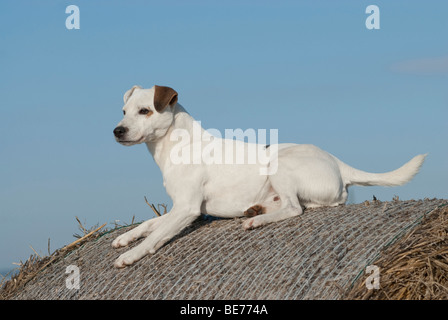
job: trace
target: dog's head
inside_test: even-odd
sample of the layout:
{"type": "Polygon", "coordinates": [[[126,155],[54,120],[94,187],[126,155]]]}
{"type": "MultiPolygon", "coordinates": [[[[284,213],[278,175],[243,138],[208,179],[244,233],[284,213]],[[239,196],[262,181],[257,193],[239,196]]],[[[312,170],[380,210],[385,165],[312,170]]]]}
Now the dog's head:
{"type": "Polygon", "coordinates": [[[124,145],[128,146],[145,142],[153,142],[164,136],[174,120],[173,108],[177,102],[177,92],[171,88],[162,86],[155,86],[149,89],[144,89],[139,86],[134,86],[124,94],[124,104],[123,111],[124,117],[113,131],[116,141],[124,145]]]}

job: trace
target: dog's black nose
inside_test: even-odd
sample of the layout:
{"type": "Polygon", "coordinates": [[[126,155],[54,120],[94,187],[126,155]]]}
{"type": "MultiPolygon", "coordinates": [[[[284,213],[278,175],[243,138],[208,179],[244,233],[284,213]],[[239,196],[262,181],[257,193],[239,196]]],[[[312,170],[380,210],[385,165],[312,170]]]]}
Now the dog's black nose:
{"type": "Polygon", "coordinates": [[[115,137],[120,138],[122,138],[124,135],[128,130],[128,128],[121,126],[119,126],[115,128],[113,132],[115,136],[115,137]]]}

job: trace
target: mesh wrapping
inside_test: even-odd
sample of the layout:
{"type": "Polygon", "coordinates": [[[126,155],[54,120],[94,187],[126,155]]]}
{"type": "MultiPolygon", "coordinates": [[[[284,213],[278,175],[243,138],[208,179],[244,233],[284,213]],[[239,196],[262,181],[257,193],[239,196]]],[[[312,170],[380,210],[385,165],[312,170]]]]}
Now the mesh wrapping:
{"type": "Polygon", "coordinates": [[[152,255],[148,255],[130,267],[119,269],[113,267],[114,260],[121,254],[143,241],[138,241],[126,248],[112,249],[111,242],[118,236],[133,227],[117,229],[85,244],[47,267],[15,294],[14,299],[224,299],[340,299],[369,263],[380,254],[382,249],[417,224],[421,217],[448,201],[435,199],[431,200],[376,202],[306,210],[301,216],[270,224],[258,229],[246,231],[241,228],[242,218],[210,221],[201,218],[152,255]],[[80,289],[66,289],[66,280],[68,276],[65,272],[68,265],[76,265],[80,271],[80,289]]]}

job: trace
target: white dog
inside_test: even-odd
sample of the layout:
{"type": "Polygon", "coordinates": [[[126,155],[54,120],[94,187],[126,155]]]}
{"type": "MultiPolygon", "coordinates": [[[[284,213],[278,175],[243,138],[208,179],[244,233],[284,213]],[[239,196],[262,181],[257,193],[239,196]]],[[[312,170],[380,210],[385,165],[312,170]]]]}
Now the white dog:
{"type": "MultiPolygon", "coordinates": [[[[249,229],[259,227],[265,224],[300,215],[304,208],[343,205],[348,197],[347,189],[350,185],[377,186],[398,186],[410,181],[419,170],[426,155],[418,155],[397,170],[382,174],[369,173],[352,168],[332,155],[312,145],[283,144],[267,147],[263,146],[269,154],[268,163],[225,163],[221,164],[197,161],[197,155],[212,145],[216,153],[216,145],[229,147],[232,151],[244,150],[246,161],[251,144],[233,140],[210,139],[205,130],[200,128],[202,135],[199,139],[193,133],[198,123],[177,103],[178,96],[176,91],[169,87],[157,86],[146,90],[136,85],[124,94],[124,117],[113,132],[118,143],[128,146],[145,142],[163,175],[164,185],[173,202],[173,206],[170,212],[162,216],[148,220],[114,240],[112,244],[115,248],[125,246],[139,238],[147,237],[142,243],[121,255],[115,262],[116,268],[132,264],[146,255],[154,252],[199,217],[201,213],[228,218],[246,215],[250,217],[243,222],[243,229],[249,229]],[[172,160],[176,150],[197,150],[191,154],[187,153],[188,163],[172,160]],[[179,149],[178,132],[191,133],[179,149]],[[276,168],[269,174],[261,174],[263,168],[276,168]]],[[[235,155],[231,155],[229,159],[235,159],[235,155]]]]}

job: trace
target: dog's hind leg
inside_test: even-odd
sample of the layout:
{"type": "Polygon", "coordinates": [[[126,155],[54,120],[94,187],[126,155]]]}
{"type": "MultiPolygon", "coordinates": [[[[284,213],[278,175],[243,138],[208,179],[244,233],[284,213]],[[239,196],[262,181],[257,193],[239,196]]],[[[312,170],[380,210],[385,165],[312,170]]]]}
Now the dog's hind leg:
{"type": "Polygon", "coordinates": [[[292,217],[299,215],[303,212],[303,210],[300,204],[296,195],[292,195],[291,197],[284,196],[280,196],[282,202],[282,206],[279,210],[269,213],[257,215],[244,221],[243,225],[242,225],[244,229],[253,229],[264,225],[270,223],[283,220],[292,217]]]}
{"type": "Polygon", "coordinates": [[[248,217],[252,217],[266,213],[266,208],[261,205],[255,205],[249,208],[245,211],[244,212],[244,216],[248,217]]]}
{"type": "Polygon", "coordinates": [[[261,206],[265,207],[264,214],[257,215],[246,220],[242,225],[244,229],[253,229],[264,225],[270,223],[283,220],[292,217],[297,216],[303,213],[303,209],[299,201],[298,192],[298,180],[291,169],[295,164],[295,159],[291,157],[288,153],[284,154],[280,152],[278,158],[274,160],[272,160],[278,163],[271,162],[277,169],[276,173],[269,175],[268,179],[271,191],[269,195],[273,196],[271,200],[269,197],[260,203],[261,206]]]}

